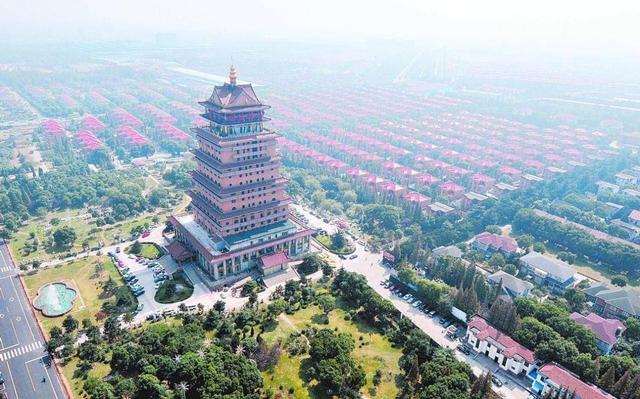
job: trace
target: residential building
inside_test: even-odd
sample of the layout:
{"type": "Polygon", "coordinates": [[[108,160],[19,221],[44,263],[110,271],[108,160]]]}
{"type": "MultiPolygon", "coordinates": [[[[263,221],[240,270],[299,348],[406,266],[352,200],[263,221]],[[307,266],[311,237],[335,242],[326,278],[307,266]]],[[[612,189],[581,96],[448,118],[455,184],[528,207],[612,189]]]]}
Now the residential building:
{"type": "Polygon", "coordinates": [[[520,296],[528,296],[533,288],[534,286],[532,283],[522,280],[512,275],[501,270],[488,276],[488,281],[490,285],[495,286],[501,284],[503,293],[508,294],[512,299],[520,296]]]}
{"type": "Polygon", "coordinates": [[[633,288],[625,287],[613,287],[600,283],[591,286],[583,290],[589,302],[591,302],[594,312],[605,318],[614,318],[620,320],[625,320],[630,317],[640,317],[640,293],[633,288]]]}
{"type": "Polygon", "coordinates": [[[618,185],[603,181],[599,181],[595,184],[598,186],[598,194],[616,194],[620,191],[620,187],[618,185]]]}
{"type": "Polygon", "coordinates": [[[584,326],[588,329],[593,332],[597,339],[597,346],[604,355],[608,355],[613,347],[626,329],[625,325],[620,320],[614,319],[606,319],[594,313],[590,313],[585,316],[577,312],[573,312],[570,316],[575,322],[584,326]]]}
{"type": "Polygon", "coordinates": [[[502,254],[506,257],[511,257],[518,251],[518,243],[512,238],[488,232],[483,232],[474,237],[473,247],[478,251],[483,252],[487,257],[492,255],[494,253],[498,252],[502,254]]]}
{"type": "Polygon", "coordinates": [[[528,276],[536,285],[547,288],[554,293],[561,293],[567,288],[572,287],[576,282],[576,273],[569,264],[558,259],[533,251],[520,258],[520,268],[523,276],[528,276]]]}
{"type": "Polygon", "coordinates": [[[622,172],[619,173],[615,175],[616,180],[616,184],[620,186],[631,186],[636,185],[638,181],[636,176],[632,175],[622,172]]]}
{"type": "Polygon", "coordinates": [[[278,134],[264,126],[269,120],[264,113],[270,107],[259,100],[251,84],[238,84],[235,68],[231,67],[228,83],[215,87],[210,98],[199,103],[205,108],[204,118],[209,122],[208,126],[192,128],[197,137],[198,147],[193,151],[198,165],[192,173],[193,188],[189,192],[192,210],[190,214],[173,216],[169,219],[176,231],[176,238],[194,253],[197,264],[214,280],[222,279],[258,266],[260,258],[282,252],[288,257],[297,257],[308,251],[310,246],[310,238],[314,231],[290,218],[288,205],[292,201],[286,192],[286,180],[280,174],[280,158],[276,151],[278,134]]]}
{"type": "Polygon", "coordinates": [[[536,377],[533,382],[531,389],[533,393],[541,397],[550,391],[564,393],[573,393],[575,399],[615,399],[615,397],[607,393],[594,385],[588,384],[582,381],[576,376],[556,363],[550,363],[545,365],[537,371],[536,377]]]}
{"type": "Polygon", "coordinates": [[[474,316],[468,323],[467,333],[465,337],[467,342],[475,352],[484,354],[499,365],[500,368],[508,371],[515,375],[523,375],[531,373],[537,367],[535,360],[534,353],[517,342],[507,335],[499,331],[488,323],[486,320],[478,316],[474,316]]]}
{"type": "Polygon", "coordinates": [[[628,217],[628,222],[636,226],[640,226],[640,211],[638,210],[632,210],[628,217]]]}
{"type": "Polygon", "coordinates": [[[436,259],[447,256],[450,256],[458,259],[462,257],[463,252],[456,245],[445,246],[438,247],[432,250],[432,256],[436,259]]]}
{"type": "Polygon", "coordinates": [[[440,216],[441,215],[446,215],[455,212],[455,208],[452,207],[447,205],[440,202],[435,202],[428,205],[428,213],[429,213],[440,216]]]}

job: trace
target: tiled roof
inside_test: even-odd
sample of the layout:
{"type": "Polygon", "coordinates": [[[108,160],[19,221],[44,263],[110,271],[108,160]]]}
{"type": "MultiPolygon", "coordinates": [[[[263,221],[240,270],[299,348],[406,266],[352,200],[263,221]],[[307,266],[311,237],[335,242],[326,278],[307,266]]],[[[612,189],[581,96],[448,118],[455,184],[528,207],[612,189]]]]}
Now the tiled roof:
{"type": "Polygon", "coordinates": [[[613,345],[616,343],[619,336],[626,329],[623,323],[616,319],[606,319],[594,313],[590,313],[586,316],[576,312],[571,314],[571,319],[584,326],[593,332],[599,340],[607,343],[613,345]]]}
{"type": "Polygon", "coordinates": [[[512,358],[517,355],[529,363],[533,363],[535,360],[534,353],[517,342],[507,335],[499,331],[488,323],[485,319],[484,319],[475,315],[468,324],[469,330],[477,330],[476,337],[481,340],[491,339],[504,347],[504,355],[509,358],[512,358]]]}
{"type": "Polygon", "coordinates": [[[517,242],[513,239],[509,237],[503,236],[488,232],[483,232],[475,237],[475,240],[483,244],[491,246],[506,252],[515,252],[518,248],[517,242]]]}
{"type": "Polygon", "coordinates": [[[610,287],[603,284],[596,284],[584,290],[587,295],[595,296],[610,305],[632,315],[640,316],[640,294],[636,290],[629,288],[610,287]]]}
{"type": "Polygon", "coordinates": [[[266,269],[278,266],[289,261],[289,259],[284,252],[280,252],[275,254],[263,256],[261,259],[261,262],[264,269],[266,269]]]}
{"type": "Polygon", "coordinates": [[[547,256],[534,251],[533,251],[519,259],[520,261],[528,264],[533,267],[546,273],[561,282],[564,283],[573,277],[576,272],[566,263],[558,259],[547,256]]]}
{"type": "Polygon", "coordinates": [[[636,221],[640,221],[640,211],[638,210],[634,210],[629,214],[628,219],[631,220],[636,221]]]}
{"type": "Polygon", "coordinates": [[[533,289],[533,284],[529,282],[520,279],[510,274],[503,271],[498,271],[487,278],[497,284],[502,280],[502,287],[503,287],[517,294],[521,294],[528,290],[533,289]]]}
{"type": "Polygon", "coordinates": [[[187,249],[183,243],[177,240],[175,240],[166,247],[170,255],[178,262],[186,260],[194,256],[192,252],[187,249]]]}
{"type": "Polygon", "coordinates": [[[435,257],[446,256],[451,256],[456,258],[460,258],[462,255],[462,251],[456,246],[452,245],[444,247],[445,246],[443,246],[433,249],[432,253],[435,257]]]}
{"type": "Polygon", "coordinates": [[[251,84],[243,84],[233,85],[225,83],[223,86],[215,86],[214,90],[208,102],[223,109],[244,108],[248,110],[263,110],[269,107],[260,102],[251,84]]]}
{"type": "Polygon", "coordinates": [[[565,387],[570,391],[575,392],[576,396],[582,399],[615,399],[613,396],[601,390],[595,386],[585,383],[569,372],[555,363],[549,363],[541,368],[539,372],[558,385],[565,387]]]}

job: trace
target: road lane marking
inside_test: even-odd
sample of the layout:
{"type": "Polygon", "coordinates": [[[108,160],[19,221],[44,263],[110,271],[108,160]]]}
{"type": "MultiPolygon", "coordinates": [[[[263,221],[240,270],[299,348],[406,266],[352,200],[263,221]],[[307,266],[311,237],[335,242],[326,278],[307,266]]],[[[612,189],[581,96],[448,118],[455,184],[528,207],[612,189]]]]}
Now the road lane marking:
{"type": "Polygon", "coordinates": [[[42,356],[26,361],[25,362],[26,369],[27,369],[30,380],[31,380],[34,391],[36,390],[33,381],[30,368],[29,369],[28,364],[33,362],[35,361],[39,361],[43,368],[47,377],[48,382],[54,395],[54,398],[56,399],[59,397],[58,396],[51,377],[43,359],[44,356],[42,356]]]}
{"type": "MultiPolygon", "coordinates": [[[[28,321],[26,323],[31,335],[34,340],[36,339],[30,324],[28,321]]],[[[24,302],[20,301],[21,305],[20,308],[23,314],[25,320],[28,320],[24,309],[23,303],[24,302]]],[[[15,293],[16,297],[20,298],[18,294],[18,292],[13,281],[11,279],[11,283],[15,293]]],[[[27,296],[26,292],[25,291],[25,296],[27,296]]]]}
{"type": "Polygon", "coordinates": [[[18,396],[16,385],[14,380],[12,374],[11,368],[9,362],[8,364],[8,361],[6,365],[9,371],[9,375],[11,380],[11,384],[13,388],[16,398],[17,399],[19,398],[19,394],[18,396]]]}

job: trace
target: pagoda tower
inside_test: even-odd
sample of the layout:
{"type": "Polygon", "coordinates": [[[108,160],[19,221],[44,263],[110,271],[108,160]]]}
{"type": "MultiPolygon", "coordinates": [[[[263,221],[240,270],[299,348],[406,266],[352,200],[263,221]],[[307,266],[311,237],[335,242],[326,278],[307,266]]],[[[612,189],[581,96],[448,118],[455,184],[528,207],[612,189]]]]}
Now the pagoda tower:
{"type": "Polygon", "coordinates": [[[309,236],[314,232],[300,224],[290,220],[288,206],[292,202],[286,191],[286,179],[280,175],[280,159],[276,150],[278,134],[264,126],[269,120],[264,113],[270,107],[259,100],[251,84],[238,84],[236,67],[231,66],[228,83],[215,87],[209,99],[198,103],[206,109],[202,115],[209,123],[209,127],[198,127],[193,129],[197,136],[198,146],[193,152],[198,165],[192,173],[193,188],[188,192],[192,200],[192,215],[170,218],[176,228],[176,237],[196,253],[198,262],[215,280],[253,267],[262,256],[281,252],[288,257],[294,257],[307,251],[309,247],[309,236]]]}

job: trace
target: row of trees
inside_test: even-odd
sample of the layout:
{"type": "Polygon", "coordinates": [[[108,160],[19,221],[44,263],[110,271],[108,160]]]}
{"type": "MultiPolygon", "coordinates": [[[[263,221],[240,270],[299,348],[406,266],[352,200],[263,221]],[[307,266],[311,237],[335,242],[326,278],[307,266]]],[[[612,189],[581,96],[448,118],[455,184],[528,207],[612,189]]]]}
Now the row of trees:
{"type": "Polygon", "coordinates": [[[640,251],[630,246],[619,243],[597,239],[590,233],[577,227],[537,215],[530,209],[523,209],[516,214],[513,223],[513,227],[518,230],[532,235],[540,240],[548,240],[554,244],[559,245],[574,253],[586,256],[590,259],[601,262],[614,272],[625,272],[632,276],[636,276],[639,272],[636,266],[640,263],[640,251]]]}

